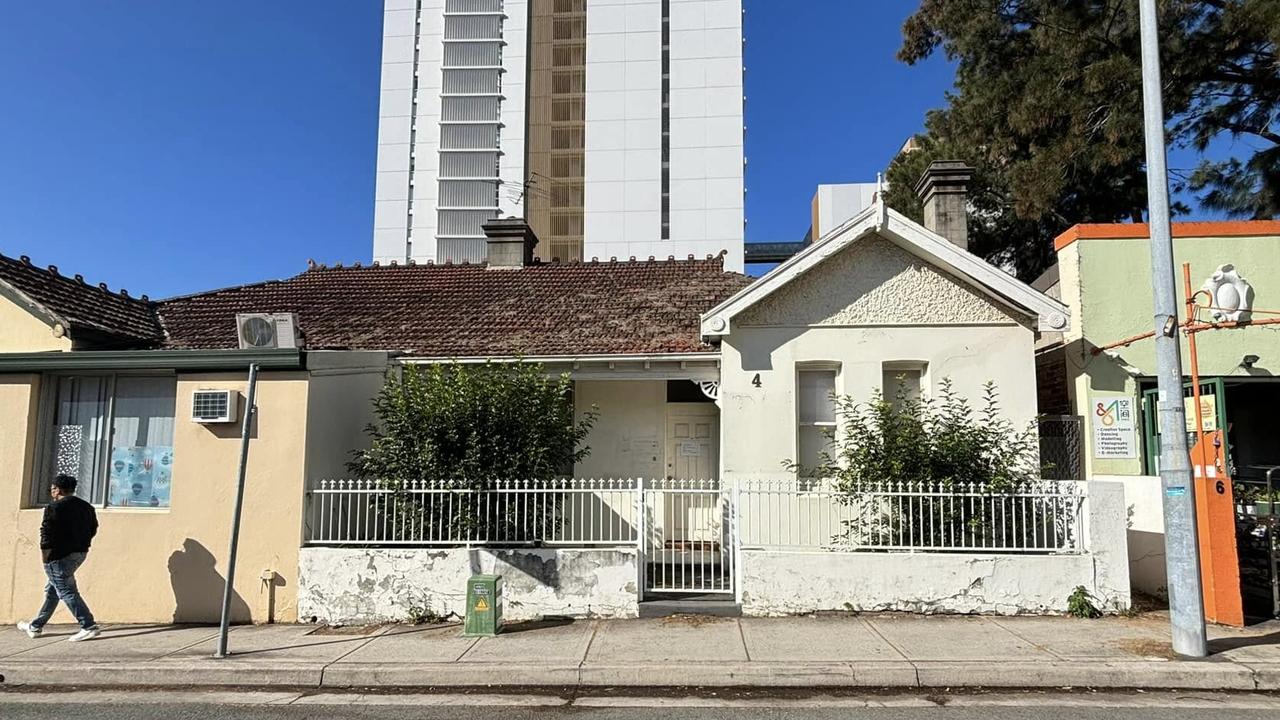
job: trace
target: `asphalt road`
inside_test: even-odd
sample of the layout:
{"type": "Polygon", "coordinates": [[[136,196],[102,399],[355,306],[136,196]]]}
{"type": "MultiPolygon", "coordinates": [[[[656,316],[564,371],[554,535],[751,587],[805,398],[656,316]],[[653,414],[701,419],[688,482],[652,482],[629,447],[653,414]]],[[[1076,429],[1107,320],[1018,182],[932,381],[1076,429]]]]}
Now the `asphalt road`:
{"type": "Polygon", "coordinates": [[[1042,692],[975,694],[809,694],[798,692],[780,694],[703,692],[690,696],[621,696],[602,694],[568,697],[552,695],[427,694],[405,695],[320,694],[280,692],[158,690],[154,691],[0,692],[0,717],[9,720],[47,720],[51,718],[91,718],[103,720],[405,720],[528,718],[598,718],[602,720],[827,720],[861,718],[872,720],[1012,720],[1050,718],[1057,720],[1273,720],[1280,715],[1280,696],[1259,694],[1042,692]]]}

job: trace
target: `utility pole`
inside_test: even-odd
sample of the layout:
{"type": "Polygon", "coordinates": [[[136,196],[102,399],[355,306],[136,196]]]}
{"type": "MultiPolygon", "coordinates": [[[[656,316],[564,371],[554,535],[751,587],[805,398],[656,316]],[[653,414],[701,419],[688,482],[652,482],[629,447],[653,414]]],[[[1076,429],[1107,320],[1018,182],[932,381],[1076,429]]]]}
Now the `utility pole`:
{"type": "Polygon", "coordinates": [[[1158,418],[1161,440],[1160,468],[1165,529],[1166,559],[1173,651],[1180,655],[1199,658],[1208,655],[1200,572],[1194,487],[1187,444],[1178,318],[1169,207],[1161,75],[1159,57],[1156,0],[1139,0],[1144,118],[1155,331],[1158,384],[1158,418]]]}
{"type": "Polygon", "coordinates": [[[249,368],[247,399],[242,425],[241,444],[228,559],[228,564],[221,609],[220,625],[217,646],[214,657],[219,659],[228,657],[228,637],[231,620],[231,608],[234,595],[234,583],[244,496],[249,445],[256,409],[256,389],[259,367],[258,363],[252,363],[249,368]]]}

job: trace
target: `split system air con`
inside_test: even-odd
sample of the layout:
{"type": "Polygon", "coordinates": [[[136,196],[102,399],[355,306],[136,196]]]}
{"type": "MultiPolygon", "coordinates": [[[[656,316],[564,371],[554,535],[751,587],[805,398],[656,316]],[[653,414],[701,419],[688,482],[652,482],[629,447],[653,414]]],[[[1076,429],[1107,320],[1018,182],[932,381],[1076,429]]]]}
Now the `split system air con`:
{"type": "Polygon", "coordinates": [[[237,335],[240,349],[262,349],[283,348],[290,349],[299,347],[298,329],[296,315],[292,313],[245,313],[236,315],[237,335]]]}

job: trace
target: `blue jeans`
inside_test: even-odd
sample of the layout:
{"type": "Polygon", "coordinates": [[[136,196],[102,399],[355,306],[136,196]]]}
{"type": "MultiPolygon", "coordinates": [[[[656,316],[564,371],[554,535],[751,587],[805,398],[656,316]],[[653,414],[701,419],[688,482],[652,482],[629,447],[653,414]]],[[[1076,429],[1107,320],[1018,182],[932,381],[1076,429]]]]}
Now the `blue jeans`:
{"type": "Polygon", "coordinates": [[[87,557],[86,553],[72,553],[64,558],[46,563],[44,567],[48,580],[45,590],[45,599],[39,612],[30,624],[33,629],[40,629],[47,623],[56,609],[59,599],[63,602],[76,619],[82,629],[88,629],[96,624],[91,612],[79,594],[74,574],[87,557]]]}

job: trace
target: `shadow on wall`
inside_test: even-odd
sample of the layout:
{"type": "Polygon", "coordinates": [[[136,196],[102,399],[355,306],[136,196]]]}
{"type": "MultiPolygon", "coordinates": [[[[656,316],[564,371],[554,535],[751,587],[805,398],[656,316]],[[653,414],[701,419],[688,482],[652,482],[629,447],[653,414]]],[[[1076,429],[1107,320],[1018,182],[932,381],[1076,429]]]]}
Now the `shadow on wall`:
{"type": "MultiPolygon", "coordinates": [[[[189,538],[184,541],[182,549],[174,552],[168,560],[168,568],[175,601],[174,622],[187,623],[215,623],[220,621],[222,597],[226,579],[216,570],[216,560],[210,551],[197,541],[189,538]]],[[[233,623],[247,623],[251,621],[250,607],[237,592],[232,592],[231,615],[233,623]]]]}

